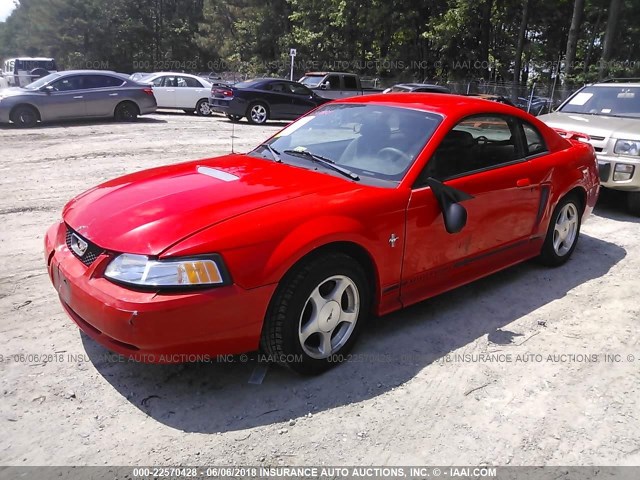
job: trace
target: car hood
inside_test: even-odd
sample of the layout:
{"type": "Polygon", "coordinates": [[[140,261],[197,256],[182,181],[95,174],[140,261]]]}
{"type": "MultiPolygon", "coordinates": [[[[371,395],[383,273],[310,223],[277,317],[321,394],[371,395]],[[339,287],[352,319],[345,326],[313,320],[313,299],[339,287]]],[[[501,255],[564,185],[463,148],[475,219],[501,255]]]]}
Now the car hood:
{"type": "Polygon", "coordinates": [[[574,131],[605,139],[612,137],[618,139],[640,139],[640,118],[626,118],[601,115],[593,115],[557,112],[540,116],[537,118],[553,128],[559,128],[565,130],[574,131]]]}
{"type": "Polygon", "coordinates": [[[3,98],[28,94],[33,94],[33,92],[32,91],[26,90],[20,87],[9,87],[11,88],[7,88],[0,90],[0,97],[3,98]]]}
{"type": "Polygon", "coordinates": [[[111,251],[158,256],[166,249],[205,228],[254,210],[329,189],[341,191],[358,187],[349,181],[330,175],[244,155],[229,155],[222,157],[186,163],[143,171],[113,180],[85,192],[68,203],[63,212],[63,219],[73,230],[103,248],[111,251]]]}

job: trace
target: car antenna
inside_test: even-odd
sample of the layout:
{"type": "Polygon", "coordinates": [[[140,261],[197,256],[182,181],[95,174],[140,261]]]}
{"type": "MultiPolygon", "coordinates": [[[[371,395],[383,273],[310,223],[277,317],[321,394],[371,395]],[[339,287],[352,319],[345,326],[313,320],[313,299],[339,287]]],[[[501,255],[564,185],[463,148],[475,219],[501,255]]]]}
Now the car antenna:
{"type": "Polygon", "coordinates": [[[235,130],[235,122],[232,122],[231,142],[231,153],[233,154],[235,153],[234,148],[234,142],[235,134],[234,136],[235,130]]]}

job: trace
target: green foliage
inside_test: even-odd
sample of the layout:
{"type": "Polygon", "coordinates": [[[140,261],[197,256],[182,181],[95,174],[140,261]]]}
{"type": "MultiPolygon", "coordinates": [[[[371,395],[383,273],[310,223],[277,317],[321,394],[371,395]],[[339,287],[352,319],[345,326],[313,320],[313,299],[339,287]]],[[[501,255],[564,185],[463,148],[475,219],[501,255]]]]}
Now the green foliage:
{"type": "MultiPolygon", "coordinates": [[[[167,69],[210,71],[231,71],[243,76],[264,75],[289,75],[289,48],[297,48],[296,78],[308,70],[346,70],[364,74],[404,80],[510,81],[514,76],[515,55],[522,16],[522,0],[254,0],[22,0],[6,22],[0,24],[0,57],[23,55],[54,56],[63,68],[105,68],[123,71],[149,71],[167,69]]],[[[564,56],[574,0],[532,0],[525,31],[522,64],[522,82],[552,82],[564,56]]],[[[610,0],[586,0],[576,51],[575,69],[563,81],[578,83],[597,79],[610,0]]],[[[625,0],[608,72],[617,75],[639,75],[640,59],[636,45],[640,44],[640,1],[625,0]]]]}

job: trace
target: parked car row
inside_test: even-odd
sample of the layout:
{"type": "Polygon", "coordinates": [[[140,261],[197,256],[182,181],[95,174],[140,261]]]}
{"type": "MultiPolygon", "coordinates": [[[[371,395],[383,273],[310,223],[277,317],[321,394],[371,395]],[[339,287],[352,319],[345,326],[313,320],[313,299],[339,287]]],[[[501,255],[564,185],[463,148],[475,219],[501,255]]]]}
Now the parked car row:
{"type": "MultiPolygon", "coordinates": [[[[263,124],[269,120],[293,120],[331,100],[319,94],[346,95],[345,87],[355,86],[360,96],[365,95],[358,76],[344,73],[320,72],[307,74],[298,82],[272,78],[260,78],[229,85],[217,80],[213,83],[199,76],[176,72],[138,73],[128,76],[108,71],[80,70],[52,73],[24,87],[6,88],[0,91],[0,123],[13,123],[19,127],[31,127],[40,122],[79,118],[113,118],[123,121],[133,121],[137,116],[154,112],[158,108],[177,109],[205,116],[215,112],[224,114],[234,123],[246,117],[251,124],[263,124]]],[[[601,182],[606,187],[627,192],[629,211],[640,216],[640,83],[614,81],[591,85],[579,90],[559,107],[555,113],[541,116],[542,121],[571,135],[582,134],[584,141],[592,144],[598,156],[601,182]]],[[[474,96],[525,109],[535,114],[548,107],[548,99],[540,97],[520,98],[516,104],[504,96],[479,94],[474,96]]],[[[449,94],[445,86],[409,83],[399,84],[383,92],[388,94],[409,93],[449,94]]]]}

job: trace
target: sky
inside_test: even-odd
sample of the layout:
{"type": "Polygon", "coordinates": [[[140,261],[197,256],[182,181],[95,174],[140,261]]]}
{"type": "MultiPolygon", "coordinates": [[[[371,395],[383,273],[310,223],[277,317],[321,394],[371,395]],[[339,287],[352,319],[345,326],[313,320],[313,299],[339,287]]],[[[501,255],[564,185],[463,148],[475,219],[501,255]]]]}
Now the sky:
{"type": "Polygon", "coordinates": [[[0,22],[5,21],[6,19],[11,13],[15,6],[14,0],[0,0],[0,22]]]}

